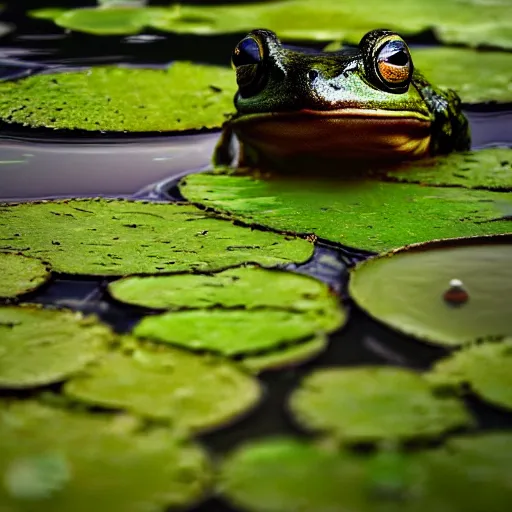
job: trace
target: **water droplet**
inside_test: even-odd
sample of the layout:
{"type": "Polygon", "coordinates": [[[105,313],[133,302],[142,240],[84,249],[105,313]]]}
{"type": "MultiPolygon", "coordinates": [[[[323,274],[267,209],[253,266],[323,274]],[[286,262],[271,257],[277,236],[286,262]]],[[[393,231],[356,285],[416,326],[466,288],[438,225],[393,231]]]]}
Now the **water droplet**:
{"type": "Polygon", "coordinates": [[[462,281],[458,279],[451,279],[449,283],[449,287],[444,293],[443,297],[445,301],[453,305],[461,305],[467,302],[469,298],[469,294],[466,290],[462,281]]]}

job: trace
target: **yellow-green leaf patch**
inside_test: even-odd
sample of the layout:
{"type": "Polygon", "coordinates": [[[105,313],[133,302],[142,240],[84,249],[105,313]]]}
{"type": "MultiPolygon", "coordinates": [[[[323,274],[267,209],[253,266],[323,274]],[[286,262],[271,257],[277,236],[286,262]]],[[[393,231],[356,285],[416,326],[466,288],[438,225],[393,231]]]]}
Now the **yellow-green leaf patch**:
{"type": "Polygon", "coordinates": [[[231,422],[256,405],[260,399],[261,391],[258,381],[230,362],[208,355],[199,355],[169,347],[147,347],[135,346],[131,353],[114,353],[104,358],[81,375],[69,380],[64,387],[65,394],[72,398],[86,403],[110,408],[123,409],[145,417],[168,421],[175,429],[194,432],[208,430],[231,422]]]}
{"type": "Polygon", "coordinates": [[[512,335],[512,321],[508,296],[512,287],[512,244],[510,235],[494,237],[434,242],[419,245],[388,253],[359,264],[352,270],[349,286],[349,292],[356,302],[373,317],[400,331],[430,343],[454,346],[481,339],[512,335]],[[459,290],[463,296],[461,301],[446,300],[459,290]],[[453,286],[452,280],[460,281],[460,286],[453,286]]]}
{"type": "Polygon", "coordinates": [[[113,342],[113,334],[107,326],[101,324],[92,317],[85,318],[79,313],[68,311],[48,310],[35,306],[0,306],[0,388],[14,389],[35,387],[61,381],[81,370],[104,353],[108,343],[113,342]]]}
{"type": "Polygon", "coordinates": [[[447,431],[471,425],[473,420],[462,404],[456,398],[436,396],[432,391],[427,381],[421,375],[409,370],[384,367],[361,367],[344,369],[336,368],[317,370],[305,378],[300,386],[290,397],[290,409],[297,422],[306,429],[321,432],[340,442],[372,442],[382,440],[406,440],[438,437],[447,431]]]}
{"type": "Polygon", "coordinates": [[[228,356],[246,355],[274,350],[284,345],[307,340],[315,335],[333,331],[343,323],[345,315],[337,305],[329,310],[298,313],[289,311],[269,310],[224,310],[220,309],[171,312],[143,318],[132,331],[135,336],[168,343],[192,350],[209,351],[228,356]]]}
{"type": "Polygon", "coordinates": [[[43,406],[31,400],[0,404],[0,474],[2,481],[0,488],[0,501],[3,512],[18,512],[22,510],[36,510],[40,512],[89,512],[93,510],[107,510],[114,512],[166,511],[170,506],[179,507],[192,505],[202,499],[211,485],[212,471],[206,454],[195,444],[183,440],[170,430],[161,428],[136,432],[137,421],[128,417],[78,414],[43,406]]]}
{"type": "Polygon", "coordinates": [[[334,451],[291,438],[273,438],[246,443],[230,454],[223,463],[220,470],[219,491],[233,505],[249,512],[329,512],[338,511],[377,512],[400,510],[404,512],[429,512],[433,511],[466,512],[508,512],[512,498],[512,486],[510,482],[512,462],[511,449],[512,437],[508,432],[450,439],[446,448],[406,454],[394,451],[383,451],[364,456],[345,451],[334,451]]]}
{"type": "Polygon", "coordinates": [[[458,350],[448,357],[437,362],[427,377],[435,386],[442,388],[446,387],[458,390],[466,386],[482,398],[495,405],[512,409],[512,338],[501,342],[485,343],[474,345],[458,350]]]}
{"type": "Polygon", "coordinates": [[[189,200],[229,214],[238,219],[275,229],[303,233],[313,233],[320,238],[355,248],[378,252],[400,247],[404,245],[436,239],[505,233],[511,231],[511,222],[499,219],[512,213],[512,196],[507,193],[452,187],[448,188],[421,186],[414,184],[385,182],[364,178],[360,180],[327,178],[271,176],[267,178],[213,173],[202,173],[188,176],[181,182],[180,191],[189,200]]]}
{"type": "Polygon", "coordinates": [[[305,240],[279,235],[274,233],[247,229],[214,217],[190,205],[170,204],[120,200],[84,199],[0,205],[0,250],[18,252],[48,261],[56,272],[96,275],[123,275],[134,273],[180,272],[194,270],[212,271],[249,262],[270,266],[307,261],[313,253],[313,244],[305,240]]]}
{"type": "Polygon", "coordinates": [[[14,123],[36,128],[44,128],[112,132],[174,132],[218,128],[226,119],[225,114],[233,111],[233,96],[237,86],[230,68],[194,64],[187,62],[176,62],[166,69],[140,69],[105,66],[94,67],[88,70],[68,71],[60,73],[35,75],[15,81],[0,83],[0,121],[7,124],[14,123]]]}
{"type": "Polygon", "coordinates": [[[9,252],[0,252],[0,299],[10,299],[15,297],[32,291],[48,281],[50,277],[50,273],[48,265],[37,259],[28,257],[23,255],[9,252]]]}
{"type": "Polygon", "coordinates": [[[422,160],[391,170],[386,173],[389,178],[402,182],[415,183],[433,186],[452,186],[479,189],[502,190],[507,191],[512,190],[512,149],[506,148],[494,148],[483,151],[456,153],[443,157],[422,160]]]}

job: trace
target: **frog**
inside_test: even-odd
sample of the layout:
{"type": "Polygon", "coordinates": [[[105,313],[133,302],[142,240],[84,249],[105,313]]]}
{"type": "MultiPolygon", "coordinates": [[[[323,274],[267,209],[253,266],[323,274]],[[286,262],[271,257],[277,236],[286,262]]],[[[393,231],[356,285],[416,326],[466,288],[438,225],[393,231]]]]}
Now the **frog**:
{"type": "Polygon", "coordinates": [[[267,29],[255,29],[247,34],[236,46],[232,54],[232,66],[235,70],[238,89],[234,98],[235,113],[225,122],[213,156],[214,166],[258,167],[267,164],[278,165],[324,159],[334,162],[372,162],[387,163],[424,158],[469,149],[471,141],[469,123],[463,112],[460,97],[451,89],[441,89],[430,83],[414,66],[409,47],[398,33],[385,29],[376,29],[365,34],[357,47],[344,47],[335,51],[316,50],[283,45],[275,33],[267,29]]]}

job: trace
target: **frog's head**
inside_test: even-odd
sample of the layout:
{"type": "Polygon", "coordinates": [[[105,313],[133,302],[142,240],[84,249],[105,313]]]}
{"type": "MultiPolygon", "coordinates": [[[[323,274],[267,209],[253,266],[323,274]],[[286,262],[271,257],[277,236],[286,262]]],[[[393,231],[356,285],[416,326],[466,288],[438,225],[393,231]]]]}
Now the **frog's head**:
{"type": "Polygon", "coordinates": [[[376,159],[387,158],[396,159],[422,157],[428,152],[433,116],[414,81],[415,72],[408,47],[399,34],[386,30],[375,30],[365,35],[357,48],[344,49],[334,52],[317,52],[283,46],[274,33],[268,30],[254,30],[241,40],[233,52],[232,60],[239,88],[235,97],[237,113],[232,122],[233,128],[241,142],[255,150],[277,158],[302,152],[330,157],[358,158],[370,152],[376,159]]]}

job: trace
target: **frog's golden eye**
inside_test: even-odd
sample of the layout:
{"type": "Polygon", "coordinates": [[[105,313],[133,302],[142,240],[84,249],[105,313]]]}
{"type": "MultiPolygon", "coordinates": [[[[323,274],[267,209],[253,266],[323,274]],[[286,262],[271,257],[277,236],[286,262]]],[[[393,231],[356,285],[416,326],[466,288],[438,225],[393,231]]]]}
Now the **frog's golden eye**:
{"type": "Polygon", "coordinates": [[[261,83],[262,71],[262,65],[264,58],[264,49],[262,44],[256,37],[249,35],[240,41],[233,51],[232,58],[232,65],[236,72],[236,76],[241,96],[247,97],[256,93],[261,83]]]}
{"type": "Polygon", "coordinates": [[[412,62],[408,48],[403,40],[397,38],[389,40],[383,44],[377,52],[376,61],[376,65],[377,71],[381,79],[390,87],[397,86],[401,86],[410,80],[412,69],[412,62]]]}

